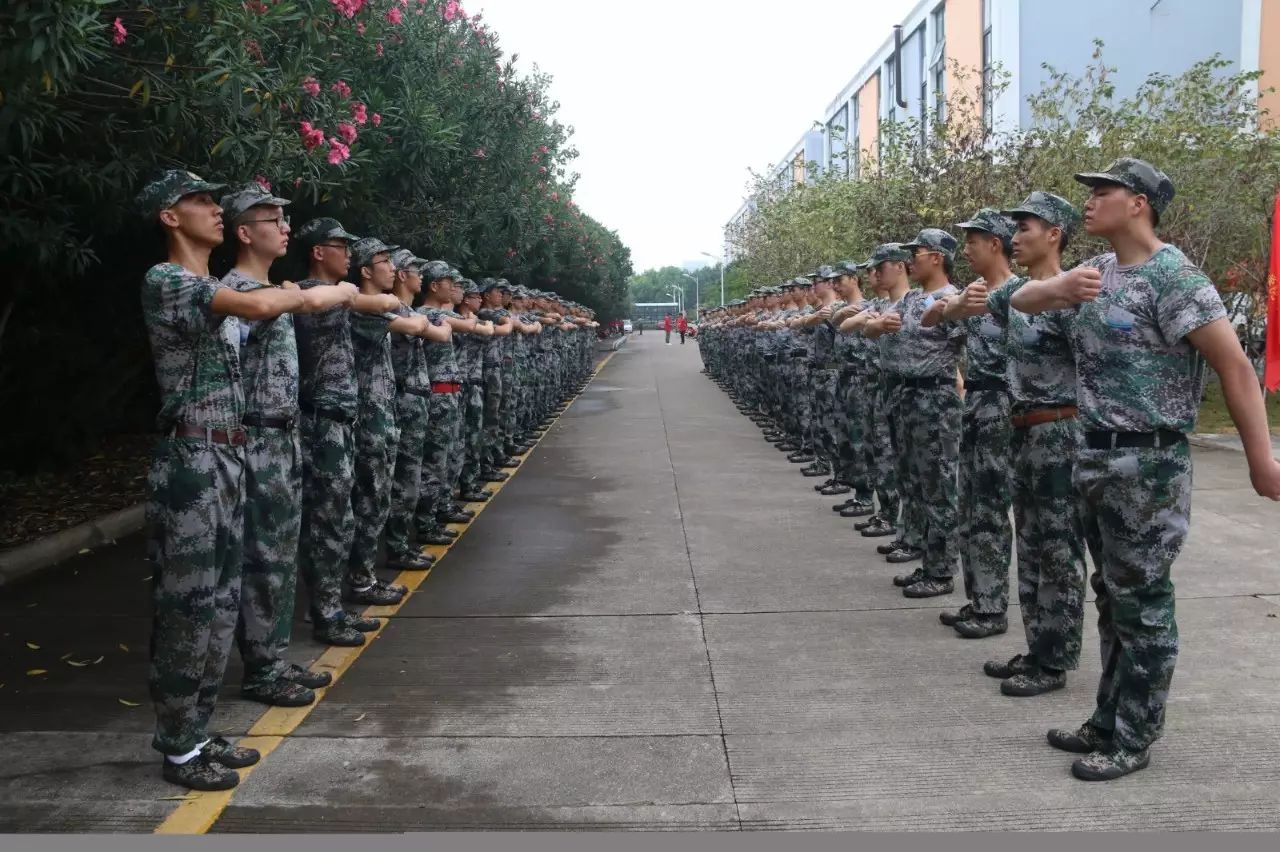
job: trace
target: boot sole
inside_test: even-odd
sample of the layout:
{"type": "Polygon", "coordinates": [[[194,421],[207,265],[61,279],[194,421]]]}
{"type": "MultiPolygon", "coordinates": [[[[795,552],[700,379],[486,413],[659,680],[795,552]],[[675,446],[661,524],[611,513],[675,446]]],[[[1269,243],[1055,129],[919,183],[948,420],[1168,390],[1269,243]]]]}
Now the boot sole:
{"type": "Polygon", "coordinates": [[[1060,684],[1043,689],[1037,690],[1016,690],[1007,686],[1002,682],[1000,690],[1003,695],[1010,697],[1033,697],[1062,689],[1066,686],[1065,681],[1060,684]]]}
{"type": "Polygon", "coordinates": [[[1105,781],[1114,780],[1147,768],[1149,764],[1149,755],[1139,764],[1128,770],[1106,773],[1098,773],[1081,768],[1078,762],[1073,762],[1071,771],[1074,777],[1083,781],[1105,781]]]}

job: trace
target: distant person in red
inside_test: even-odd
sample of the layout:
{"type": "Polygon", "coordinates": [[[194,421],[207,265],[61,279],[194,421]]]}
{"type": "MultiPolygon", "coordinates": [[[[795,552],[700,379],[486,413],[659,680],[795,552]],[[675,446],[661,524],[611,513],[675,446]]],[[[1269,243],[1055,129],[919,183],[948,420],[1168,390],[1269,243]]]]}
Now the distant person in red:
{"type": "Polygon", "coordinates": [[[669,313],[665,315],[662,325],[665,335],[665,345],[671,345],[670,338],[672,327],[672,319],[669,313]]]}
{"type": "Polygon", "coordinates": [[[680,342],[682,346],[685,342],[685,339],[688,328],[688,324],[685,314],[681,313],[678,318],[677,325],[680,337],[680,342]]]}

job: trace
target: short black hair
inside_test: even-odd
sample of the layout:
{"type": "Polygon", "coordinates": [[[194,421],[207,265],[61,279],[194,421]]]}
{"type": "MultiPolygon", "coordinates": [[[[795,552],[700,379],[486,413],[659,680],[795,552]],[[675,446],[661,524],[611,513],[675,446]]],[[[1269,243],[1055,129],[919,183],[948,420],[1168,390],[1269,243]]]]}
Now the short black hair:
{"type": "Polygon", "coordinates": [[[944,270],[949,280],[955,277],[955,262],[953,257],[946,254],[942,254],[944,265],[944,270]]]}

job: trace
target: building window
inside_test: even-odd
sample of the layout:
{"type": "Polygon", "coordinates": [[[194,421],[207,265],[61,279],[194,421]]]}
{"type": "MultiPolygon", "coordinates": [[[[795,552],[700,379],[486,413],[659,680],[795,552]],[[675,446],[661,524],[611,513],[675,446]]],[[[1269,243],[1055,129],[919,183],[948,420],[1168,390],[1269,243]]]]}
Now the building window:
{"type": "Polygon", "coordinates": [[[919,83],[918,118],[920,126],[920,137],[922,144],[927,137],[928,115],[928,75],[926,71],[927,52],[925,27],[923,23],[917,29],[914,40],[918,47],[918,75],[919,83]]]}
{"type": "Polygon", "coordinates": [[[831,118],[827,125],[827,133],[829,149],[828,168],[834,171],[838,170],[848,174],[849,170],[849,165],[847,153],[847,141],[849,137],[848,114],[848,108],[847,103],[831,118]]]}
{"type": "Polygon", "coordinates": [[[946,103],[945,85],[946,81],[945,56],[945,5],[941,5],[932,12],[933,45],[930,57],[930,66],[934,97],[934,107],[939,121],[945,121],[946,103]]]}
{"type": "Polygon", "coordinates": [[[852,110],[850,164],[850,173],[854,178],[858,177],[861,157],[860,118],[860,92],[853,95],[852,102],[852,110]]]}
{"type": "Polygon", "coordinates": [[[990,130],[993,125],[993,92],[992,88],[993,78],[992,22],[992,0],[982,0],[982,117],[984,129],[990,130]]]}
{"type": "Polygon", "coordinates": [[[885,64],[885,71],[883,77],[885,83],[883,101],[885,105],[884,116],[886,122],[892,123],[897,121],[896,69],[895,56],[885,64]]]}

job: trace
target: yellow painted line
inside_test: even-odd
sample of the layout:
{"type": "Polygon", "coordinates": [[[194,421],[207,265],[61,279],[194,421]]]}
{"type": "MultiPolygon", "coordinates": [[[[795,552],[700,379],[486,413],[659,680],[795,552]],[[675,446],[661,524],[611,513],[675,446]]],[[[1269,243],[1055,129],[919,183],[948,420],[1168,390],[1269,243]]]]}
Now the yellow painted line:
{"type": "MultiPolygon", "coordinates": [[[[284,740],[296,730],[364,651],[371,647],[374,641],[431,573],[432,568],[424,571],[401,571],[395,580],[410,589],[399,604],[388,606],[369,606],[363,615],[383,619],[378,629],[366,635],[366,643],[357,647],[328,647],[311,666],[312,671],[332,673],[333,685],[316,690],[316,700],[310,705],[296,708],[268,707],[237,745],[257,749],[262,759],[254,766],[239,770],[241,784],[284,740]]],[[[209,792],[194,791],[169,814],[154,831],[158,834],[206,834],[231,802],[237,787],[227,791],[209,792]]],[[[464,525],[450,545],[423,546],[422,551],[437,557],[432,567],[439,565],[449,550],[461,540],[470,526],[523,466],[524,462],[563,414],[562,411],[528,452],[518,457],[521,463],[504,482],[487,483],[493,495],[487,501],[465,504],[476,514],[469,524],[464,525]]],[[[616,353],[615,349],[606,356],[594,370],[589,381],[594,379],[616,353]]],[[[568,410],[578,398],[575,394],[563,411],[568,410]]]]}

